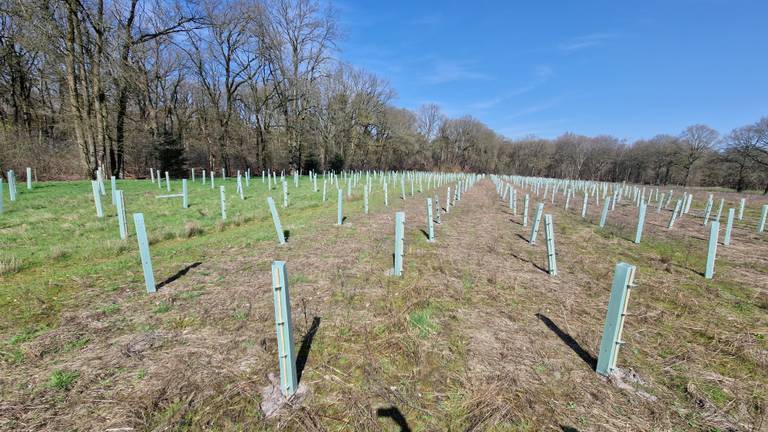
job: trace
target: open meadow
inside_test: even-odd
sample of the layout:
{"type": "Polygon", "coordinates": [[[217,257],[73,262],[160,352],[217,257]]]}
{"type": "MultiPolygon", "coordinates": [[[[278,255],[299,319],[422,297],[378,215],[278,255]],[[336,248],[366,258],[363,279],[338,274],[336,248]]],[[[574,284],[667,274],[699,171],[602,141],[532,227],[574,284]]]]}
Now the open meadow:
{"type": "MultiPolygon", "coordinates": [[[[337,176],[343,195],[343,223],[338,225],[337,188],[329,173],[324,203],[322,174],[316,192],[309,176],[286,176],[288,207],[284,209],[282,187],[269,189],[261,176],[252,177],[239,198],[234,177],[212,186],[188,179],[189,208],[182,208],[182,197],[155,198],[170,192],[149,180],[116,180],[128,214],[127,240],[121,240],[108,180],[102,199],[104,218],[97,217],[90,181],[19,183],[16,201],[5,200],[0,222],[0,430],[346,430],[759,431],[768,429],[768,235],[757,230],[766,196],[713,191],[714,207],[705,226],[706,189],[694,189],[690,211],[667,228],[682,190],[675,190],[670,206],[663,199],[673,187],[653,187],[485,175],[357,172],[337,176]],[[289,284],[295,371],[300,390],[273,413],[265,412],[270,382],[280,377],[272,262],[284,260],[289,284]],[[607,377],[596,372],[614,272],[619,261],[636,267],[616,364],[607,377]],[[157,292],[147,293],[132,214],[143,212],[157,292]],[[543,220],[535,244],[529,243],[538,203],[551,218],[558,274],[552,275],[543,220]],[[724,201],[713,279],[705,278],[710,230],[721,197],[724,201]],[[396,211],[405,213],[402,276],[392,276],[396,211]],[[747,198],[742,220],[735,217],[730,245],[722,244],[729,207],[738,212],[741,198],[747,198]],[[287,242],[280,245],[266,199],[273,195],[287,242]],[[639,211],[633,192],[647,205],[641,242],[635,243],[639,211]],[[604,228],[599,227],[605,196],[625,195],[607,214],[604,228]],[[434,242],[429,241],[427,198],[434,204],[434,242]],[[219,185],[226,188],[226,220],[222,220],[219,185]],[[524,194],[530,198],[528,220],[524,222],[524,194]],[[590,191],[585,216],[581,188],[590,191]],[[389,184],[386,207],[382,185],[389,184]],[[365,188],[370,187],[365,214],[365,188]]],[[[171,194],[181,193],[181,181],[171,181],[171,194]]]]}

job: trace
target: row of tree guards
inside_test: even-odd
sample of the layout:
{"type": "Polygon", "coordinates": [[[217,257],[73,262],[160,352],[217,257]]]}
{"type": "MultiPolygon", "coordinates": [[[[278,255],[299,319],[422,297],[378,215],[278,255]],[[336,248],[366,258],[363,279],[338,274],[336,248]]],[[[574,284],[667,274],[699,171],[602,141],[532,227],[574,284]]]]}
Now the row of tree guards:
{"type": "MultiPolygon", "coordinates": [[[[648,205],[655,205],[657,213],[668,210],[673,199],[674,191],[661,192],[659,188],[649,189],[635,185],[514,176],[491,176],[502,202],[508,202],[514,216],[518,216],[517,205],[518,188],[524,191],[522,224],[525,228],[528,224],[529,203],[532,193],[542,201],[537,204],[529,240],[530,245],[535,244],[547,196],[554,207],[558,193],[565,199],[564,210],[568,211],[573,197],[580,196],[582,200],[581,218],[586,220],[590,196],[598,206],[601,198],[603,203],[598,226],[603,230],[608,220],[608,215],[622,199],[631,199],[637,210],[637,220],[633,242],[641,244],[648,205]]],[[[617,369],[616,362],[620,346],[625,343],[621,338],[627,310],[630,289],[636,286],[634,282],[636,269],[635,265],[619,262],[616,266],[601,340],[596,372],[607,377],[617,369]]],[[[713,194],[709,192],[702,216],[704,226],[710,225],[706,264],[703,274],[706,279],[714,278],[715,263],[720,227],[720,221],[724,207],[725,199],[721,197],[716,215],[712,217],[714,203],[713,194]]],[[[544,214],[548,273],[552,276],[557,276],[557,268],[552,214],[544,214]]],[[[676,202],[667,225],[667,230],[672,230],[676,220],[690,212],[694,196],[686,190],[676,202]]],[[[737,217],[737,208],[728,208],[725,231],[722,243],[726,246],[731,245],[734,222],[737,217]]],[[[764,233],[768,208],[767,204],[762,206],[756,229],[758,233],[764,233]]],[[[738,220],[743,221],[747,198],[739,198],[738,220]]]]}
{"type": "MultiPolygon", "coordinates": [[[[535,246],[542,219],[544,223],[548,275],[558,276],[553,214],[544,212],[546,200],[554,207],[558,196],[564,199],[564,210],[568,211],[574,198],[581,197],[581,218],[586,220],[591,200],[598,206],[603,201],[599,222],[601,230],[606,226],[610,214],[622,200],[629,200],[637,209],[637,220],[633,242],[641,243],[648,206],[654,206],[656,212],[671,211],[667,229],[672,231],[676,220],[690,213],[694,195],[685,190],[671,207],[676,192],[625,184],[530,177],[490,175],[501,200],[508,203],[514,217],[518,217],[518,193],[524,194],[521,219],[523,227],[528,227],[530,202],[533,196],[538,199],[532,221],[528,242],[535,246]]],[[[448,213],[466,191],[486,176],[474,174],[381,171],[357,172],[322,173],[322,203],[327,202],[329,186],[337,188],[337,205],[336,226],[345,225],[344,206],[345,195],[350,198],[362,189],[364,214],[369,214],[369,201],[377,189],[386,208],[390,205],[389,188],[399,186],[399,198],[405,201],[409,184],[411,196],[446,186],[445,207],[441,208],[439,194],[426,198],[426,230],[428,242],[435,242],[435,224],[441,223],[441,211],[448,213]]],[[[606,376],[615,370],[618,353],[630,290],[634,285],[636,266],[619,262],[615,269],[596,372],[606,376]]],[[[285,396],[291,396],[297,388],[287,271],[285,261],[275,261],[272,266],[272,278],[282,391],[285,396]]],[[[275,227],[277,242],[281,245],[287,242],[272,191],[282,191],[282,208],[290,207],[288,175],[267,170],[261,172],[261,181],[268,191],[267,206],[275,227]]],[[[704,278],[714,278],[715,260],[725,199],[721,198],[714,214],[714,197],[710,192],[702,214],[703,225],[709,225],[710,230],[704,278]]],[[[134,213],[133,218],[147,293],[157,292],[143,213],[134,213]]],[[[395,277],[403,276],[406,213],[400,211],[395,214],[393,261],[389,274],[395,277]]],[[[114,175],[110,180],[110,200],[116,211],[118,234],[123,241],[128,238],[125,197],[114,175]]],[[[731,245],[735,220],[744,221],[746,199],[741,197],[738,208],[728,208],[723,245],[731,245]]],[[[102,199],[106,194],[103,172],[99,169],[91,187],[97,218],[105,218],[102,199]]],[[[245,199],[246,190],[252,188],[252,172],[236,172],[236,192],[241,200],[245,199]]],[[[181,193],[157,195],[157,199],[181,198],[181,209],[188,209],[190,199],[188,179],[181,179],[181,193]]],[[[170,174],[150,169],[150,182],[162,190],[164,181],[166,192],[171,192],[170,174]]],[[[216,173],[202,170],[199,183],[215,191],[216,173]]],[[[11,170],[7,174],[10,201],[17,200],[15,173],[11,170]]],[[[219,185],[221,219],[227,220],[225,185],[219,185]]],[[[767,204],[762,206],[756,229],[758,233],[764,232],[768,210],[767,204]]],[[[309,172],[308,186],[319,195],[318,173],[309,172]]],[[[27,167],[27,189],[33,189],[33,170],[27,167]]],[[[300,188],[302,177],[295,171],[293,175],[294,188],[300,188]]],[[[3,183],[0,179],[0,212],[3,211],[3,183]]],[[[189,181],[198,183],[197,173],[192,168],[189,181]]],[[[225,183],[228,178],[223,168],[218,181],[225,183]]]]}
{"type": "MultiPolygon", "coordinates": [[[[272,286],[278,347],[278,361],[280,373],[280,390],[285,397],[289,397],[297,391],[298,387],[295,355],[286,261],[273,261],[272,266],[272,286]]],[[[401,199],[406,199],[405,183],[407,178],[414,185],[419,182],[419,193],[426,178],[427,189],[436,189],[449,182],[453,185],[446,188],[446,213],[461,200],[461,195],[483,177],[482,175],[469,175],[418,173],[367,173],[363,189],[364,197],[364,213],[368,215],[368,202],[374,179],[378,177],[381,181],[383,197],[387,198],[387,183],[400,181],[401,189],[401,199]]],[[[155,293],[156,289],[143,214],[135,213],[134,220],[147,293],[155,293]]],[[[399,211],[395,213],[393,265],[388,274],[394,277],[401,277],[404,271],[405,212],[399,211]]],[[[437,205],[437,215],[433,211],[433,198],[426,198],[427,214],[427,242],[435,242],[435,223],[441,220],[440,214],[439,197],[435,193],[434,200],[437,205]]],[[[270,195],[267,199],[267,205],[273,220],[279,245],[285,244],[286,240],[274,198],[270,195]]],[[[337,225],[341,227],[344,223],[343,209],[344,191],[342,187],[337,188],[337,225]]],[[[347,191],[350,195],[356,178],[361,178],[363,173],[342,173],[343,181],[347,181],[347,191]]],[[[224,186],[221,186],[222,217],[225,218],[225,202],[223,196],[224,186]]],[[[338,184],[338,175],[329,172],[330,180],[338,184]]],[[[94,195],[100,195],[98,181],[94,181],[94,195]]],[[[315,185],[317,180],[317,174],[310,173],[311,182],[315,185]]],[[[281,174],[284,196],[287,182],[281,174]]],[[[161,181],[162,177],[152,175],[151,180],[161,181]]],[[[183,197],[186,197],[188,188],[184,187],[183,197]]],[[[299,176],[294,176],[297,188],[299,176]]],[[[284,198],[284,206],[288,205],[287,198],[284,198]]],[[[238,172],[238,185],[240,185],[240,176],[238,172]]],[[[121,197],[123,191],[117,190],[121,197]]],[[[265,173],[265,178],[271,174],[265,173]]]]}

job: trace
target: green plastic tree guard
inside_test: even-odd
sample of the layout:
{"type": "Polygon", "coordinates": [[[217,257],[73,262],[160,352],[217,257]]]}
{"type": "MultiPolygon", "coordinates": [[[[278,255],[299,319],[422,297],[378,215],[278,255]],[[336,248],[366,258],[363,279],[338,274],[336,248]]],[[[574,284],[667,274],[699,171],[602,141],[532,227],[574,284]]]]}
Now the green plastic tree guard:
{"type": "Polygon", "coordinates": [[[94,199],[96,209],[97,217],[102,219],[104,216],[100,193],[99,190],[98,182],[94,180],[91,181],[92,187],[92,191],[94,199]]]}
{"type": "Polygon", "coordinates": [[[445,206],[446,213],[449,213],[450,212],[451,202],[451,189],[450,185],[447,189],[446,200],[446,208],[445,206]]]}
{"type": "Polygon", "coordinates": [[[528,225],[529,211],[529,200],[530,202],[529,194],[525,194],[524,198],[523,221],[523,227],[527,227],[528,225]]]}
{"type": "Polygon", "coordinates": [[[731,244],[731,240],[733,224],[735,216],[735,208],[728,208],[728,213],[727,220],[723,243],[726,247],[731,244]]]}
{"type": "Polygon", "coordinates": [[[171,189],[170,187],[169,172],[167,171],[165,171],[166,185],[167,190],[169,193],[171,189]]]}
{"type": "Polygon", "coordinates": [[[739,221],[742,221],[746,202],[746,199],[741,197],[740,202],[738,217],[739,221]]]}
{"type": "Polygon", "coordinates": [[[281,223],[276,207],[274,200],[270,195],[267,199],[268,206],[269,206],[276,232],[279,244],[285,244],[285,238],[281,223]]]}
{"type": "Polygon", "coordinates": [[[426,198],[427,208],[427,217],[428,239],[429,242],[434,242],[435,238],[434,228],[433,209],[433,204],[431,198],[426,198]]]}
{"type": "Polygon", "coordinates": [[[581,215],[582,218],[586,218],[588,205],[588,196],[585,192],[582,204],[582,208],[581,215]]]}
{"type": "Polygon", "coordinates": [[[9,191],[9,200],[12,202],[16,201],[16,189],[15,174],[13,170],[9,170],[7,174],[8,187],[9,191]]]}
{"type": "Polygon", "coordinates": [[[760,233],[764,232],[765,227],[766,223],[766,219],[768,216],[768,204],[766,204],[762,206],[760,220],[757,227],[757,232],[760,233]]]}
{"type": "Polygon", "coordinates": [[[720,202],[719,203],[718,210],[715,219],[718,222],[720,222],[722,214],[722,212],[724,204],[724,198],[721,198],[720,202]]]}
{"type": "Polygon", "coordinates": [[[133,215],[141,261],[142,265],[147,293],[152,293],[156,292],[156,288],[148,242],[144,220],[144,217],[142,213],[134,213],[133,215]]]}
{"type": "Polygon", "coordinates": [[[405,212],[397,212],[395,220],[395,234],[394,257],[394,264],[392,274],[395,276],[402,276],[404,252],[404,232],[405,212]]]}
{"type": "Polygon", "coordinates": [[[512,207],[513,216],[517,216],[517,193],[515,189],[513,189],[511,193],[512,207]]]}
{"type": "Polygon", "coordinates": [[[624,342],[621,340],[630,292],[630,288],[634,287],[634,279],[636,266],[621,262],[616,265],[611,291],[597,363],[596,372],[601,375],[607,376],[615,370],[619,349],[624,342]]]}
{"type": "Polygon", "coordinates": [[[116,177],[111,175],[110,180],[110,192],[111,190],[110,196],[112,205],[116,205],[116,189],[117,191],[116,184],[116,177]]]}
{"type": "Polygon", "coordinates": [[[681,211],[683,207],[684,198],[682,199],[678,199],[675,208],[672,213],[668,224],[668,229],[672,229],[674,225],[676,219],[678,215],[681,211]]]}
{"type": "Polygon", "coordinates": [[[182,207],[186,209],[189,207],[188,190],[187,181],[186,179],[182,179],[182,207]]]}
{"type": "Polygon", "coordinates": [[[220,186],[220,200],[221,216],[222,220],[226,220],[227,215],[226,210],[225,188],[222,184],[222,186],[220,186]]]}
{"type": "Polygon", "coordinates": [[[538,232],[543,212],[544,204],[542,203],[537,203],[536,211],[530,236],[529,241],[530,245],[535,245],[538,232]]]}
{"type": "Polygon", "coordinates": [[[284,261],[273,261],[272,266],[272,283],[275,311],[275,316],[280,374],[280,386],[282,394],[288,398],[296,392],[298,384],[294,350],[290,300],[288,282],[288,277],[284,261]]]}
{"type": "Polygon", "coordinates": [[[283,194],[283,208],[287,208],[289,204],[288,187],[287,181],[283,180],[282,182],[283,194]]]}
{"type": "Polygon", "coordinates": [[[637,226],[636,229],[636,233],[634,243],[638,244],[641,242],[644,225],[646,215],[647,207],[647,203],[641,201],[639,209],[637,226]]]}
{"type": "Polygon", "coordinates": [[[612,198],[608,197],[604,200],[604,203],[599,223],[599,227],[602,228],[605,226],[611,200],[611,199],[612,198]]]}
{"type": "Polygon", "coordinates": [[[703,224],[706,226],[709,222],[710,217],[713,204],[713,203],[710,195],[710,200],[707,201],[705,209],[705,212],[703,224]]]}
{"type": "Polygon", "coordinates": [[[706,279],[712,279],[714,274],[714,270],[715,264],[717,247],[718,243],[719,231],[720,224],[716,221],[712,221],[710,227],[710,235],[708,245],[708,249],[705,273],[704,275],[706,279]]]}
{"type": "Polygon", "coordinates": [[[369,211],[369,195],[368,186],[367,184],[363,186],[364,196],[364,214],[368,215],[369,211]]]}
{"type": "Polygon", "coordinates": [[[0,176],[0,213],[1,215],[4,211],[4,195],[3,188],[4,190],[3,182],[2,178],[0,176]]]}
{"type": "Polygon", "coordinates": [[[550,276],[557,276],[557,269],[555,245],[552,214],[545,214],[544,216],[546,248],[548,261],[548,272],[550,276]]]}
{"type": "Polygon", "coordinates": [[[124,195],[122,190],[115,190],[115,203],[117,208],[117,212],[120,238],[123,240],[127,240],[127,235],[126,216],[124,200],[124,195]]]}
{"type": "Polygon", "coordinates": [[[338,189],[337,216],[337,225],[342,225],[343,223],[343,193],[342,189],[338,189]]]}

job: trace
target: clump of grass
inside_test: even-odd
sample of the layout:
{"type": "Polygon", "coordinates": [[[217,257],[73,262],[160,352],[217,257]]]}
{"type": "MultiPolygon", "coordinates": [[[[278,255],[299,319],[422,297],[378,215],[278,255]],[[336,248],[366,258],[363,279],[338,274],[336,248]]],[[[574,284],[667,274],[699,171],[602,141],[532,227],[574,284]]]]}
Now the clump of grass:
{"type": "Polygon", "coordinates": [[[197,222],[191,221],[185,224],[184,231],[184,237],[189,238],[195,236],[203,235],[203,230],[197,222]]]}
{"type": "Polygon", "coordinates": [[[177,237],[177,233],[171,230],[164,230],[162,234],[162,239],[165,240],[171,240],[176,238],[177,237]]]}
{"type": "Polygon", "coordinates": [[[50,387],[59,390],[66,391],[70,389],[75,382],[79,377],[79,373],[75,371],[55,370],[51,375],[48,383],[50,387]]]}
{"type": "Polygon", "coordinates": [[[26,328],[20,333],[12,337],[8,342],[8,343],[12,345],[16,345],[30,340],[48,329],[44,326],[39,326],[35,327],[30,327],[26,328]]]}
{"type": "Polygon", "coordinates": [[[433,321],[432,310],[428,307],[423,309],[417,310],[411,313],[410,318],[410,322],[419,332],[420,337],[424,338],[436,332],[438,327],[436,323],[433,321]]]}
{"type": "Polygon", "coordinates": [[[75,340],[68,342],[64,347],[64,351],[78,350],[83,348],[90,342],[90,338],[87,336],[83,336],[75,340]]]}
{"type": "Polygon", "coordinates": [[[165,302],[161,302],[157,304],[153,310],[154,314],[159,314],[169,312],[171,309],[171,305],[165,302]]]}
{"type": "Polygon", "coordinates": [[[101,309],[101,312],[107,315],[110,315],[118,311],[120,307],[119,306],[118,304],[111,304],[106,306],[101,309]]]}
{"type": "Polygon", "coordinates": [[[63,259],[70,255],[71,251],[67,249],[60,246],[55,246],[50,249],[52,250],[51,251],[50,256],[51,260],[56,261],[63,259]]]}
{"type": "Polygon", "coordinates": [[[22,266],[21,260],[20,260],[14,256],[0,256],[0,275],[8,275],[19,272],[22,266]]]}
{"type": "Polygon", "coordinates": [[[215,227],[218,232],[223,232],[227,225],[226,221],[221,220],[217,221],[217,222],[215,227]]]}

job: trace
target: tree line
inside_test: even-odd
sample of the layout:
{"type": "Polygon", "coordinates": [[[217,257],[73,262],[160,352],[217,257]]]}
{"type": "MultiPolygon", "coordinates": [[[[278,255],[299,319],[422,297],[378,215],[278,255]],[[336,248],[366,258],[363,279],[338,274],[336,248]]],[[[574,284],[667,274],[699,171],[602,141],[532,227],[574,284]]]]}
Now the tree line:
{"type": "Polygon", "coordinates": [[[395,92],[385,79],[344,62],[336,45],[343,36],[336,11],[320,0],[0,0],[0,163],[4,168],[34,166],[40,173],[61,178],[92,177],[99,166],[116,177],[145,176],[150,166],[182,176],[188,168],[239,170],[287,170],[402,169],[470,171],[659,184],[722,185],[739,189],[761,187],[768,190],[768,118],[723,136],[703,125],[691,126],[677,136],[662,135],[630,143],[608,136],[589,137],[568,133],[551,140],[533,137],[516,140],[505,139],[473,116],[449,118],[433,103],[411,110],[393,107],[395,92]]]}

